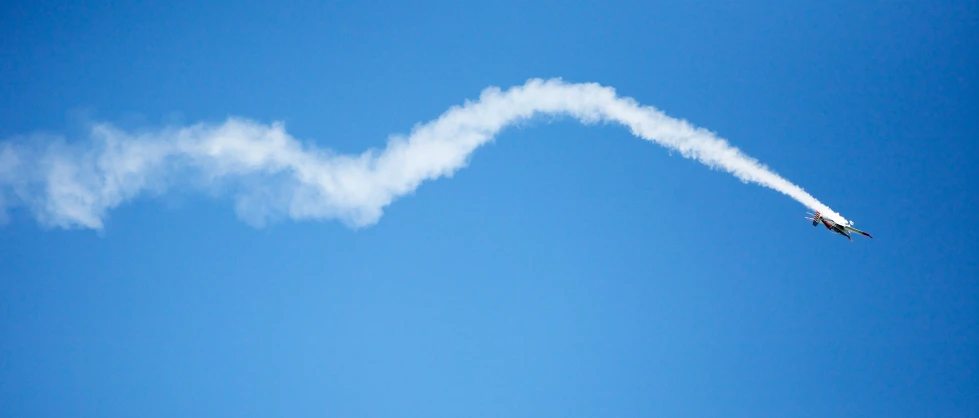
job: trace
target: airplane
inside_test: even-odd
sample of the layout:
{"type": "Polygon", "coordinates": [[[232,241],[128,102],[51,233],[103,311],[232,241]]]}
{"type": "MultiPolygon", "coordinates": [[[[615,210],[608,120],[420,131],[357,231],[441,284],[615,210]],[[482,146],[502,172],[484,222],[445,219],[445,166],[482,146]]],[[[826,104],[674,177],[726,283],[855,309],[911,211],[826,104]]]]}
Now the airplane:
{"type": "Polygon", "coordinates": [[[840,224],[830,219],[823,217],[818,211],[813,214],[809,214],[814,217],[806,217],[806,219],[811,220],[814,227],[821,223],[829,230],[847,237],[852,243],[852,239],[850,232],[856,232],[869,238],[873,238],[870,234],[847,225],[840,224]]]}

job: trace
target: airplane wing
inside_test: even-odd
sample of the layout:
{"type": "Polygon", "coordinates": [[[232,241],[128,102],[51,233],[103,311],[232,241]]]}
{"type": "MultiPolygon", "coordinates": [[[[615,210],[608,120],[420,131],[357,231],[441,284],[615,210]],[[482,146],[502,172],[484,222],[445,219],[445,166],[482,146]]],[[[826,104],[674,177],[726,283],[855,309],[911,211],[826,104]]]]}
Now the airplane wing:
{"type": "Polygon", "coordinates": [[[850,231],[856,232],[869,238],[873,238],[869,233],[859,230],[850,226],[846,226],[845,228],[850,231]]]}

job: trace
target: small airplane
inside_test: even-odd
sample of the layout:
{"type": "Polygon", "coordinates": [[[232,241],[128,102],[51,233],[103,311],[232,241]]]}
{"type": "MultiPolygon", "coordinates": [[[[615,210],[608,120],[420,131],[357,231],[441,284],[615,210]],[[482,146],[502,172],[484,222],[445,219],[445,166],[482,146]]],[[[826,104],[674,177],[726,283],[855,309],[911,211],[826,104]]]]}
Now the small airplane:
{"type": "Polygon", "coordinates": [[[870,234],[847,225],[840,224],[830,219],[823,217],[818,211],[813,214],[809,214],[813,217],[806,217],[806,219],[811,220],[814,227],[821,223],[828,229],[831,231],[845,236],[852,241],[852,238],[850,232],[856,232],[869,238],[873,238],[870,234]]]}

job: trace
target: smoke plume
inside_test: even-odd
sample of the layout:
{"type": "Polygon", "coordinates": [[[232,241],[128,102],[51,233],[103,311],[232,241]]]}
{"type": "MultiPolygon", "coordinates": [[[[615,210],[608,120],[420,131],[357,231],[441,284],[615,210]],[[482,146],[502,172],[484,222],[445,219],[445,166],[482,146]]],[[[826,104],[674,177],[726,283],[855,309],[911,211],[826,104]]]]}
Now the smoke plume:
{"type": "Polygon", "coordinates": [[[43,226],[101,228],[109,210],[142,194],[159,194],[175,187],[233,190],[238,216],[257,227],[277,218],[308,219],[337,219],[357,228],[378,222],[384,208],[397,198],[415,190],[424,181],[450,175],[464,166],[475,149],[491,140],[501,129],[537,115],[572,116],[583,123],[612,122],[626,126],[633,135],[659,144],[717,169],[729,172],[741,180],[774,189],[839,222],[848,221],[796,185],[792,184],[711,132],[666,115],[653,107],[640,105],[630,98],[617,96],[614,89],[592,83],[572,84],[557,80],[530,79],[526,84],[503,91],[493,86],[482,91],[479,100],[451,108],[436,119],[415,127],[408,136],[392,136],[384,149],[370,149],[358,155],[341,155],[297,141],[278,123],[267,125],[233,117],[219,125],[204,124],[142,132],[127,132],[108,124],[93,124],[88,138],[77,144],[57,138],[14,139],[0,143],[0,221],[6,218],[9,207],[24,206],[43,226]]]}

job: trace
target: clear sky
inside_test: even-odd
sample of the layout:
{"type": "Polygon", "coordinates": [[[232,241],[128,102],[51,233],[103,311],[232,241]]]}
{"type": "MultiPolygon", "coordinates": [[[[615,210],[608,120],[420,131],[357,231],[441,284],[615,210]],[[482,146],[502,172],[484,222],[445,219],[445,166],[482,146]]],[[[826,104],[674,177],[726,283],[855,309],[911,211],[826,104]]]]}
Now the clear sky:
{"type": "Polygon", "coordinates": [[[339,221],[282,220],[258,229],[239,219],[231,193],[180,188],[127,201],[106,214],[103,230],[44,226],[25,206],[10,207],[0,231],[0,416],[11,417],[327,416],[332,417],[979,416],[979,183],[979,9],[975,1],[651,2],[283,2],[11,2],[0,6],[0,142],[32,141],[46,134],[84,142],[93,121],[135,131],[244,117],[262,123],[281,121],[295,138],[341,154],[361,153],[478,96],[484,87],[520,85],[533,76],[599,83],[720,135],[875,235],[852,243],[804,220],[805,207],[777,192],[738,180],[611,125],[583,125],[569,119],[542,119],[505,130],[450,178],[431,181],[388,206],[377,224],[356,230],[339,221]]]}

